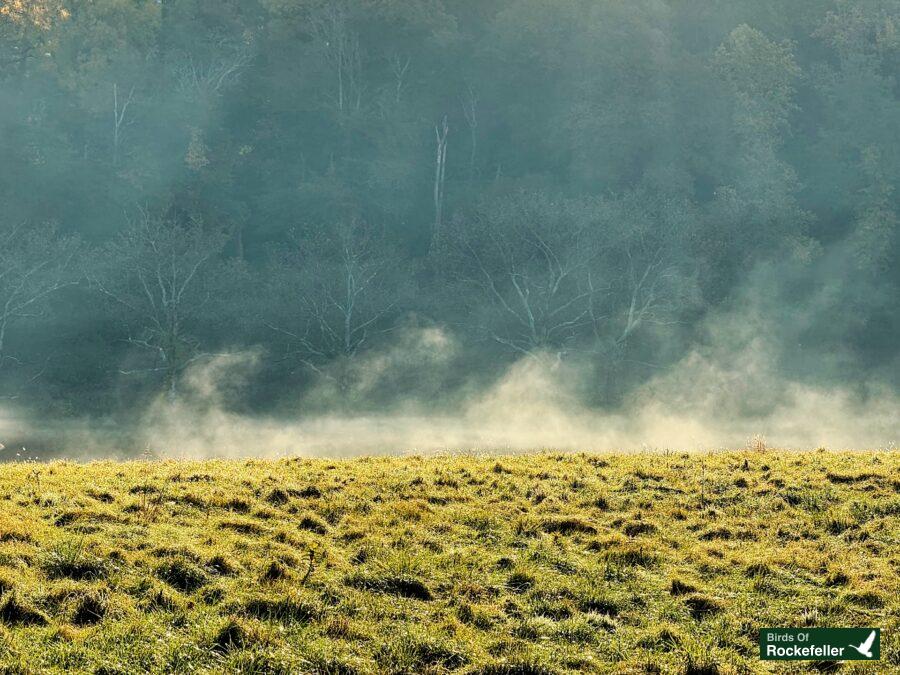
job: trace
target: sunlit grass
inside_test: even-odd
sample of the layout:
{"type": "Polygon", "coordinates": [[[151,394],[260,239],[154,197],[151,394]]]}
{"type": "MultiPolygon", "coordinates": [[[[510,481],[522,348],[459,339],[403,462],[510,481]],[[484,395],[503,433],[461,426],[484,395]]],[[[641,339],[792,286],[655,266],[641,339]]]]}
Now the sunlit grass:
{"type": "Polygon", "coordinates": [[[3,466],[0,485],[0,666],[8,672],[478,673],[488,675],[569,672],[643,672],[732,673],[787,669],[757,661],[757,629],[762,626],[879,626],[884,629],[881,664],[845,665],[846,671],[894,671],[900,667],[900,459],[897,453],[758,452],[694,454],[466,456],[323,460],[18,464],[3,466]]]}

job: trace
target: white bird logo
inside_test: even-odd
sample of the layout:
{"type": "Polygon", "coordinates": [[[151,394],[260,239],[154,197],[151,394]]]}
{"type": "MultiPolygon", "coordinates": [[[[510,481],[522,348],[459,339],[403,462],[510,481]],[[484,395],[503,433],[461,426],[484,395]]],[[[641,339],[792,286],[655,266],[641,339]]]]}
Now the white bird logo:
{"type": "Polygon", "coordinates": [[[876,638],[876,631],[873,630],[864,642],[857,646],[851,644],[850,647],[854,649],[867,658],[872,658],[871,648],[876,638]]]}

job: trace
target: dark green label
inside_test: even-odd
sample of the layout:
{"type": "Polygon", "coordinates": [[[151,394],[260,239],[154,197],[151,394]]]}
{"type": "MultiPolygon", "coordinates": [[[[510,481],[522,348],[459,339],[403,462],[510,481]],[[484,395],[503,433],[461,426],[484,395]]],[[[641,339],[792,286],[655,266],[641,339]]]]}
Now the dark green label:
{"type": "Polygon", "coordinates": [[[759,633],[760,655],[761,660],[880,660],[880,628],[762,628],[759,633]]]}

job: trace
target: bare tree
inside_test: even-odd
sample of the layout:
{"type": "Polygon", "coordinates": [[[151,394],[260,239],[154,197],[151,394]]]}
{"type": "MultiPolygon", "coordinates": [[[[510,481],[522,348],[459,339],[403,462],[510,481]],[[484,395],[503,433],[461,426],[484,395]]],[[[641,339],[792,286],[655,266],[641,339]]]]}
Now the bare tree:
{"type": "Polygon", "coordinates": [[[432,235],[433,241],[440,236],[443,220],[444,191],[445,187],[447,149],[447,142],[449,131],[448,119],[445,114],[439,127],[435,125],[436,148],[435,174],[433,192],[435,215],[434,227],[432,235]]]}
{"type": "Polygon", "coordinates": [[[562,200],[556,201],[542,194],[523,193],[499,202],[467,218],[457,217],[450,226],[438,250],[441,265],[460,290],[467,307],[468,320],[474,322],[477,332],[522,355],[533,355],[545,351],[565,351],[591,324],[591,305],[605,290],[591,282],[591,272],[600,252],[591,236],[591,227],[594,223],[591,205],[562,200]]]}
{"type": "Polygon", "coordinates": [[[326,59],[334,71],[336,86],[336,106],[340,114],[350,109],[359,110],[362,104],[363,87],[362,76],[362,55],[358,33],[352,28],[347,3],[340,0],[330,0],[315,7],[308,17],[312,34],[324,51],[326,59]]]}
{"type": "Polygon", "coordinates": [[[120,100],[118,87],[118,83],[113,83],[113,90],[114,115],[113,138],[113,166],[118,165],[119,152],[123,129],[126,124],[126,117],[128,109],[133,99],[134,91],[134,87],[131,88],[127,96],[120,100]]]}
{"type": "Polygon", "coordinates": [[[121,370],[122,374],[161,373],[170,399],[176,397],[178,380],[186,368],[204,355],[194,332],[211,293],[208,283],[211,271],[227,240],[226,232],[206,232],[200,223],[193,222],[183,225],[142,212],[140,217],[103,250],[97,265],[87,270],[92,286],[112,303],[117,315],[121,317],[127,330],[129,343],[149,352],[155,360],[149,368],[121,370]]]}
{"type": "Polygon", "coordinates": [[[77,265],[80,246],[74,238],[60,236],[52,226],[32,226],[21,224],[13,226],[0,226],[0,370],[7,362],[18,360],[7,352],[8,339],[12,330],[22,322],[41,316],[47,309],[49,299],[63,289],[77,283],[77,265]]]}
{"type": "Polygon", "coordinates": [[[465,94],[461,99],[461,103],[463,114],[470,131],[470,164],[469,168],[470,180],[474,180],[475,176],[478,128],[478,106],[479,100],[476,92],[472,86],[468,84],[465,94]]]}
{"type": "Polygon", "coordinates": [[[237,81],[250,62],[250,54],[244,46],[234,47],[222,43],[217,53],[204,61],[197,58],[191,54],[187,55],[177,71],[178,85],[182,91],[196,98],[208,100],[220,95],[226,88],[237,81]]]}
{"type": "Polygon", "coordinates": [[[395,103],[400,104],[402,96],[406,86],[406,76],[410,66],[411,60],[409,57],[403,58],[395,53],[390,60],[391,71],[395,82],[394,87],[395,103]]]}
{"type": "Polygon", "coordinates": [[[604,201],[604,222],[608,223],[606,230],[608,247],[602,262],[610,287],[601,313],[592,305],[592,324],[599,342],[618,353],[622,353],[628,343],[642,328],[677,324],[682,311],[696,301],[696,286],[686,261],[687,240],[695,219],[684,204],[651,197],[640,191],[604,201]]]}
{"type": "Polygon", "coordinates": [[[337,379],[328,366],[351,360],[370,346],[377,336],[390,330],[398,301],[399,276],[388,250],[366,225],[357,221],[339,226],[330,232],[311,238],[294,237],[291,247],[278,253],[269,279],[273,287],[267,295],[276,301],[265,321],[267,327],[286,339],[288,358],[323,376],[337,379]]]}
{"type": "Polygon", "coordinates": [[[673,229],[637,196],[619,199],[597,200],[553,199],[541,193],[521,193],[492,204],[470,216],[455,218],[436,250],[440,266],[465,304],[465,320],[476,332],[523,356],[555,351],[559,357],[571,351],[599,352],[608,356],[621,352],[642,326],[674,322],[685,301],[686,279],[677,261],[678,247],[670,235],[673,229]]]}

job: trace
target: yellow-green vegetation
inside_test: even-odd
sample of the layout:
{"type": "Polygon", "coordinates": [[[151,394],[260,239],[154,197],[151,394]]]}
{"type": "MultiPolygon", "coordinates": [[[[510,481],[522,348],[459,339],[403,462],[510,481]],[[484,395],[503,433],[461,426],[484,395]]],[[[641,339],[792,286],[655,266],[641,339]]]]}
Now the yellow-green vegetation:
{"type": "Polygon", "coordinates": [[[486,675],[522,675],[564,672],[731,673],[798,670],[810,664],[758,662],[757,631],[762,626],[879,626],[884,629],[880,663],[813,664],[820,670],[898,672],[900,661],[900,457],[896,452],[748,452],[717,454],[540,454],[496,457],[451,456],[320,460],[16,464],[3,466],[0,486],[0,666],[3,672],[179,673],[184,672],[307,673],[466,673],[486,675]]]}

